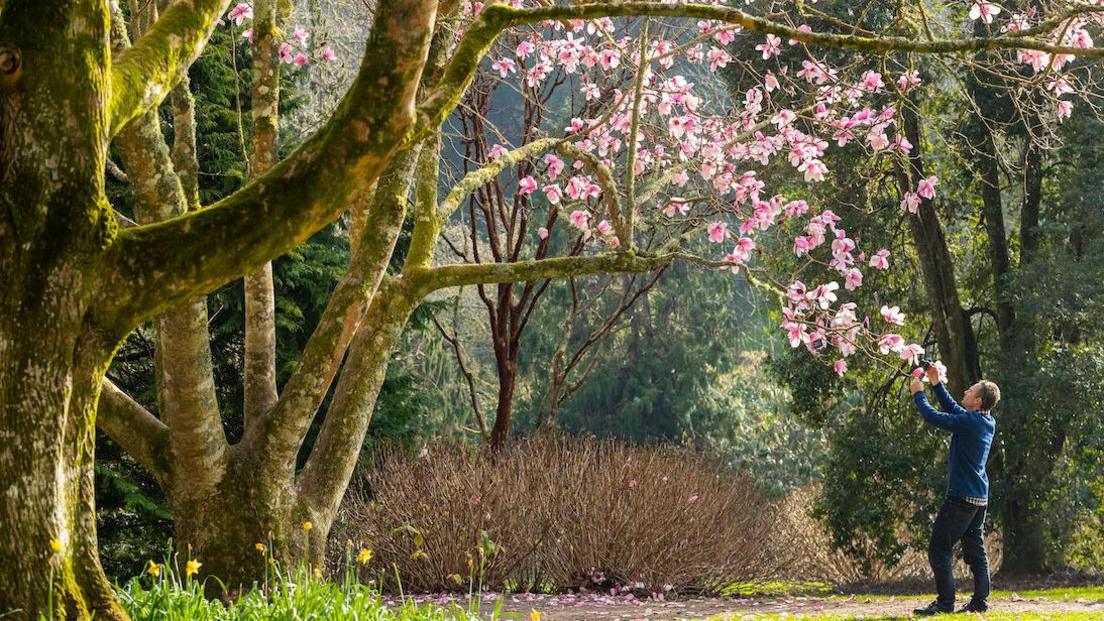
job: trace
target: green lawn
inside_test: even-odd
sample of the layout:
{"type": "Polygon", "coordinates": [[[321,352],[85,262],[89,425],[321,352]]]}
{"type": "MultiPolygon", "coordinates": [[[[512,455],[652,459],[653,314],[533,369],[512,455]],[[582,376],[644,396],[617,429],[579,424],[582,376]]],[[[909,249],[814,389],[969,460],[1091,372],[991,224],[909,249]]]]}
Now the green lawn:
{"type": "MultiPolygon", "coordinates": [[[[986,614],[942,614],[934,618],[939,621],[1101,621],[1101,612],[991,612],[986,614]]],[[[814,615],[794,614],[718,614],[706,621],[793,621],[799,619],[807,619],[811,621],[848,621],[854,619],[862,619],[862,621],[899,621],[915,619],[906,614],[889,617],[855,617],[845,614],[818,614],[814,615]]]]}

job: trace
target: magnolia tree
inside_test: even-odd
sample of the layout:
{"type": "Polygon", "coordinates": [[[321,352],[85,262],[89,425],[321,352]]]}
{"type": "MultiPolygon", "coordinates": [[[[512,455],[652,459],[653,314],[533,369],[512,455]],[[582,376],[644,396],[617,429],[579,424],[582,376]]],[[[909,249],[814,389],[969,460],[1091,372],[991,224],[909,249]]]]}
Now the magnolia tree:
{"type": "MultiPolygon", "coordinates": [[[[860,249],[830,208],[773,192],[759,169],[780,158],[814,184],[828,178],[822,155],[831,143],[875,135],[871,150],[893,158],[912,147],[899,137],[896,107],[872,103],[884,88],[907,93],[914,77],[887,74],[880,59],[915,53],[952,53],[997,48],[1051,55],[1047,72],[1071,55],[1098,55],[1088,36],[1069,37],[1093,25],[1097,7],[1077,3],[1014,30],[977,36],[902,32],[885,36],[823,33],[802,26],[801,5],[777,4],[762,18],[728,6],[660,2],[463,4],[434,0],[379,0],[359,72],[328,121],[285,160],[269,164],[276,108],[270,103],[277,61],[316,62],[274,27],[271,5],[229,7],[226,0],[169,3],[128,35],[116,5],[105,0],[0,1],[0,206],[0,265],[6,281],[0,297],[0,489],[0,609],[26,617],[125,619],[98,564],[92,482],[93,432],[101,402],[101,424],[165,486],[193,560],[237,584],[258,574],[264,562],[254,545],[271,541],[282,561],[317,560],[360,448],[391,348],[416,304],[434,290],[468,284],[524,281],[620,271],[650,272],[679,259],[731,270],[780,293],[790,342],[826,356],[843,373],[847,358],[858,352],[914,359],[921,350],[895,333],[898,313],[856,308],[845,300],[864,273],[893,261],[877,248],[860,249]],[[201,329],[200,296],[235,277],[259,273],[249,314],[267,315],[265,265],[347,211],[352,227],[352,260],[294,374],[278,395],[272,385],[264,320],[254,321],[243,440],[228,445],[210,391],[209,350],[201,329]],[[191,165],[188,93],[178,86],[226,10],[244,26],[252,9],[256,135],[251,184],[214,205],[199,206],[191,165]],[[442,125],[480,68],[537,83],[560,71],[598,103],[554,132],[508,147],[437,196],[442,125]],[[571,227],[586,238],[579,254],[499,263],[443,263],[434,259],[440,230],[468,195],[510,167],[532,161],[524,186],[568,214],[551,226],[571,227]],[[157,417],[103,382],[116,345],[143,320],[157,317],[161,359],[177,373],[161,373],[157,417]],[[834,282],[772,282],[760,276],[757,238],[787,219],[804,224],[794,249],[840,273],[834,282]],[[730,110],[713,105],[675,68],[694,63],[714,73],[734,64],[754,72],[760,83],[730,110]],[[131,227],[114,213],[104,194],[105,153],[116,140],[134,179],[140,222],[131,227]],[[345,362],[313,451],[298,471],[295,457],[343,358],[345,362]],[[386,273],[412,194],[413,239],[400,273],[386,273]],[[822,52],[832,46],[881,53],[869,66],[833,67],[822,52]],[[771,57],[792,42],[810,53],[800,72],[772,71],[771,57]],[[156,109],[173,92],[173,149],[157,134],[156,109]],[[739,36],[762,40],[759,59],[734,59],[725,48],[739,36]],[[599,74],[621,68],[633,72],[628,88],[603,93],[599,74]],[[525,45],[487,53],[505,30],[522,33],[525,45]],[[772,102],[781,90],[799,91],[803,106],[787,110],[772,102]],[[707,252],[691,252],[701,237],[707,252]]],[[[938,190],[937,180],[918,176],[906,189],[922,199],[938,190]]],[[[529,229],[511,239],[523,244],[542,234],[529,229]]]]}

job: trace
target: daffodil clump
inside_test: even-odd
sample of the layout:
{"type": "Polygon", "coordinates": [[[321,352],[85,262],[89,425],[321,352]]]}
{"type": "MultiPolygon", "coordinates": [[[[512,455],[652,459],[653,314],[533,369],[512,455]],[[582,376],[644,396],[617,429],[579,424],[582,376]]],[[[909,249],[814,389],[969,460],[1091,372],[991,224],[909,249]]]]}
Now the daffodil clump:
{"type": "MultiPolygon", "coordinates": [[[[217,621],[292,620],[451,621],[482,621],[502,619],[501,603],[492,610],[482,610],[482,597],[471,597],[469,606],[417,603],[408,598],[387,596],[379,589],[387,574],[384,568],[373,566],[374,550],[346,541],[346,566],[328,579],[320,566],[302,565],[289,572],[284,570],[274,557],[271,543],[256,542],[254,551],[266,559],[265,579],[242,596],[228,603],[209,597],[212,584],[222,586],[213,577],[202,574],[203,562],[198,558],[166,559],[161,562],[149,560],[142,576],[133,579],[120,589],[120,599],[133,621],[217,621]]],[[[541,621],[541,613],[534,610],[518,618],[541,621]]],[[[302,524],[303,532],[310,533],[310,522],[302,524]]]]}

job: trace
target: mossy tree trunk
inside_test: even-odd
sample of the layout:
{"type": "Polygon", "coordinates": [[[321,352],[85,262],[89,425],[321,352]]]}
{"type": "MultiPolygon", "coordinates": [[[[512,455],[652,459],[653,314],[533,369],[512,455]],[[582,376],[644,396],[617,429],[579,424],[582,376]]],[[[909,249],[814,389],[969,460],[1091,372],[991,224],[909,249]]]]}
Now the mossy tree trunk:
{"type": "MultiPolygon", "coordinates": [[[[174,4],[130,48],[112,50],[109,2],[93,0],[13,0],[0,4],[0,275],[0,490],[0,611],[14,619],[63,618],[126,619],[98,563],[92,473],[97,404],[102,400],[116,405],[115,431],[163,485],[200,475],[192,490],[208,485],[203,473],[230,472],[236,462],[207,417],[191,416],[206,405],[203,384],[185,376],[176,386],[164,386],[162,420],[150,415],[103,379],[116,345],[139,322],[163,311],[161,338],[199,358],[210,353],[186,331],[174,336],[167,324],[184,325],[200,316],[197,296],[289,249],[337,216],[352,197],[371,185],[414,124],[414,93],[424,61],[436,2],[397,0],[381,7],[358,82],[330,124],[352,130],[322,132],[286,164],[223,203],[192,214],[170,213],[189,200],[159,201],[164,194],[184,195],[180,178],[141,177],[151,210],[169,211],[170,221],[122,230],[103,192],[107,145],[133,120],[130,139],[140,140],[157,105],[182,77],[227,5],[226,0],[202,0],[174,4]],[[190,464],[203,464],[194,474],[187,471],[190,464]]],[[[163,151],[130,160],[136,169],[166,155],[163,151]]]]}

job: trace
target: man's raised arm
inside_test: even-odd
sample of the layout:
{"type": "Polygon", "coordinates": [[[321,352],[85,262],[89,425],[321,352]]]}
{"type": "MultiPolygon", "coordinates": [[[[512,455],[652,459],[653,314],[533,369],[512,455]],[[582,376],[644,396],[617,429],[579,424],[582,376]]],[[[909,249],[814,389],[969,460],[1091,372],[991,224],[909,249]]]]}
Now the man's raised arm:
{"type": "Polygon", "coordinates": [[[926,371],[927,376],[934,389],[936,397],[941,407],[949,413],[959,415],[966,414],[967,410],[964,408],[955,400],[942,382],[937,369],[934,365],[930,365],[926,371]]]}
{"type": "MultiPolygon", "coordinates": [[[[965,418],[960,414],[943,412],[935,409],[928,400],[923,388],[922,382],[918,378],[913,378],[910,385],[915,405],[927,423],[938,428],[953,432],[959,431],[964,428],[965,418]]],[[[939,385],[936,390],[938,395],[939,389],[943,387],[939,385]]],[[[959,407],[964,415],[966,411],[959,407]]]]}

